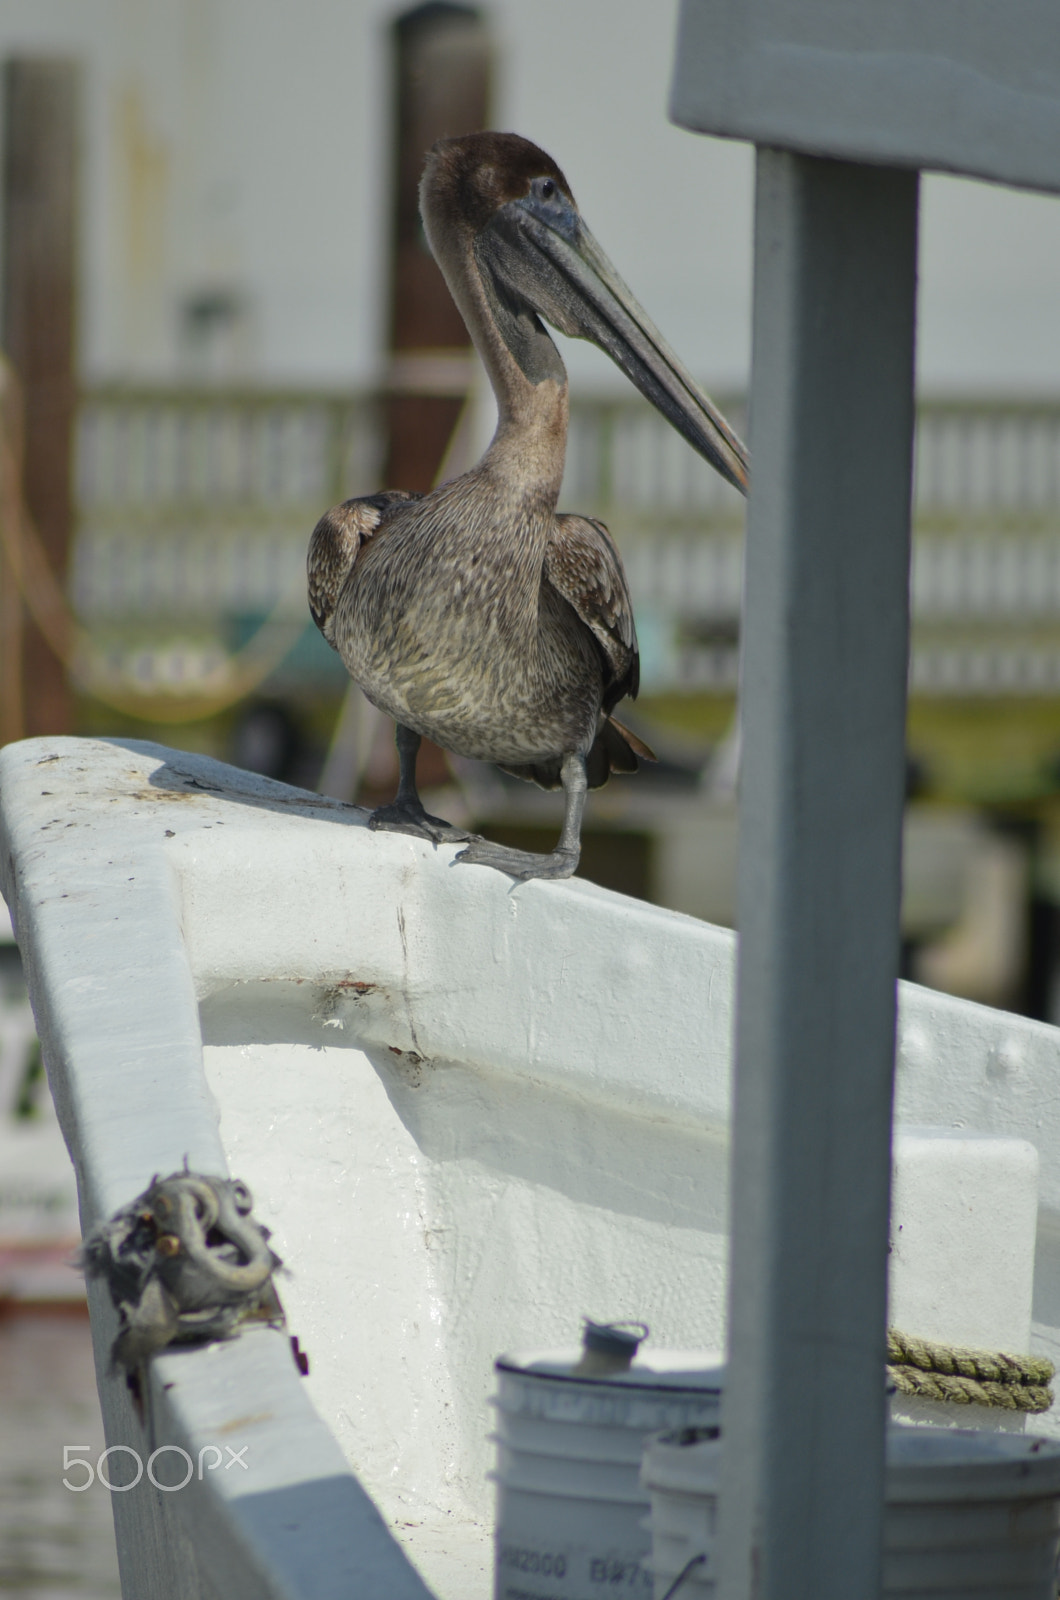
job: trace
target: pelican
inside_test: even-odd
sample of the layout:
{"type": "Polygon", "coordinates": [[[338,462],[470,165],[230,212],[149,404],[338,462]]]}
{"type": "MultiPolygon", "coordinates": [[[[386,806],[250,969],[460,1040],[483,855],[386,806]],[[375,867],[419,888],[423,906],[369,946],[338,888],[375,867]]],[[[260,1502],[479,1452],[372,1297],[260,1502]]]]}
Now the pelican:
{"type": "Polygon", "coordinates": [[[746,493],[749,463],[742,443],[674,356],[613,268],[580,216],[564,173],[546,152],[516,134],[484,132],[437,142],[427,157],[419,195],[426,237],[488,374],[499,409],[496,432],[482,459],[470,471],[423,495],[393,490],[344,502],[324,515],[311,536],[308,558],[309,605],[314,620],[371,703],[395,720],[400,779],[395,801],[372,812],[368,826],[466,845],[455,861],[488,865],[517,879],[570,877],[578,865],[585,794],[653,753],[612,715],[619,700],[637,695],[640,668],[632,607],[622,562],[606,528],[593,518],[557,512],[568,425],[568,374],[542,319],[565,335],[588,338],[601,347],[690,444],[730,482],[746,493]],[[510,850],[427,814],[416,786],[416,756],[422,737],[549,789],[563,787],[565,804],[561,836],[550,855],[510,850]]]}

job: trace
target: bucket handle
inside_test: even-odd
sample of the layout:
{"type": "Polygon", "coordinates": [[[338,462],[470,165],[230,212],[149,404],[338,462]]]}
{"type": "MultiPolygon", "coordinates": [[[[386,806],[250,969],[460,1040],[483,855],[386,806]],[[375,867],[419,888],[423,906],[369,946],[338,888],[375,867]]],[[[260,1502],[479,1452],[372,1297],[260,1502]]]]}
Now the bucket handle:
{"type": "Polygon", "coordinates": [[[661,1600],[673,1600],[695,1568],[707,1562],[707,1553],[700,1553],[689,1560],[678,1575],[661,1600]]]}

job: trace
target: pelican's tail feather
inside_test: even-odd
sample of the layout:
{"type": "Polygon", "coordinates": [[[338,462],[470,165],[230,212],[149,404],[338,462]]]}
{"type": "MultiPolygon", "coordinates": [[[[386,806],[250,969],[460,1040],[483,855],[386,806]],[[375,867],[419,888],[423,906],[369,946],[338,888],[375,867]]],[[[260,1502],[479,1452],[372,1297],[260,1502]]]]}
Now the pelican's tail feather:
{"type": "MultiPolygon", "coordinates": [[[[612,774],[629,774],[637,771],[641,760],[654,761],[658,758],[649,746],[613,717],[604,717],[601,722],[596,738],[586,760],[588,787],[593,790],[604,786],[612,774]]],[[[498,764],[503,771],[548,790],[561,788],[561,757],[524,765],[498,764]]]]}
{"type": "Polygon", "coordinates": [[[587,760],[587,776],[590,789],[601,788],[612,774],[630,774],[637,771],[641,760],[653,761],[657,759],[651,748],[613,716],[603,720],[587,760]]]}

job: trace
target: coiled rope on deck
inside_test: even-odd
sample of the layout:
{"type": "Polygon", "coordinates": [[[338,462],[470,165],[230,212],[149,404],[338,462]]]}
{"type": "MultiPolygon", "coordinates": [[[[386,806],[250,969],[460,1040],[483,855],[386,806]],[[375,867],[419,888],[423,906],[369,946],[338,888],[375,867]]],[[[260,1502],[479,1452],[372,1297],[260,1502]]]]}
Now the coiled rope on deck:
{"type": "Polygon", "coordinates": [[[953,1404],[975,1404],[1030,1413],[1042,1413],[1050,1408],[1054,1398],[1050,1384],[1056,1370],[1049,1358],[966,1349],[910,1336],[890,1328],[887,1335],[888,1378],[901,1393],[953,1404]]]}

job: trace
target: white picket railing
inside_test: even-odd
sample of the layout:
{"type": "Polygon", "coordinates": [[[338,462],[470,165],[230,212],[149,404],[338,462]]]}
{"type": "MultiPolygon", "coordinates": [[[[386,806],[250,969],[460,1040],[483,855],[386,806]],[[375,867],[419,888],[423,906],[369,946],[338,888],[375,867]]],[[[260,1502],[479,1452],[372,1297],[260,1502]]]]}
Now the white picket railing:
{"type": "MultiPolygon", "coordinates": [[[[77,448],[78,527],[69,588],[75,609],[94,630],[162,617],[208,629],[226,616],[304,615],[304,557],[309,531],[321,511],[342,497],[378,487],[383,430],[372,397],[318,393],[151,390],[111,387],[88,392],[82,401],[77,448]]],[[[919,409],[913,570],[914,690],[949,694],[1060,693],[1060,402],[930,402],[919,409]]],[[[636,399],[574,399],[562,505],[604,518],[623,550],[642,627],[648,682],[654,688],[730,690],[736,679],[742,576],[743,502],[646,404],[636,399]]],[[[719,397],[738,430],[746,424],[739,397],[719,397]]]]}

